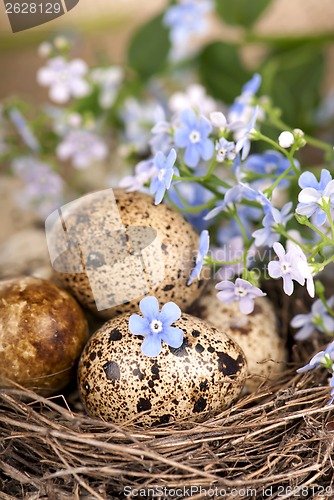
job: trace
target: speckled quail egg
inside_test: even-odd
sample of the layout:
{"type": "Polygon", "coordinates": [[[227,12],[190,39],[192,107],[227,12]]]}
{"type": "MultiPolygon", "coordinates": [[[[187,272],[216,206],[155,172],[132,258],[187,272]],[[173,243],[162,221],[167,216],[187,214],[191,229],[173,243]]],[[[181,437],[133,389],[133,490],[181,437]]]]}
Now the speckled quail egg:
{"type": "Polygon", "coordinates": [[[0,387],[9,387],[12,381],[29,388],[43,395],[49,395],[63,388],[75,375],[76,363],[88,338],[87,324],[83,313],[76,301],[66,292],[48,281],[33,277],[20,277],[15,279],[0,281],[0,387]]]}
{"type": "Polygon", "coordinates": [[[284,371],[287,353],[284,341],[279,334],[277,320],[272,303],[265,297],[256,298],[254,310],[249,316],[241,313],[237,302],[226,304],[222,303],[217,297],[217,290],[214,282],[209,282],[200,297],[190,308],[190,312],[227,333],[242,349],[246,356],[249,376],[246,381],[245,388],[250,392],[256,390],[263,382],[267,382],[276,377],[284,371]]]}
{"type": "Polygon", "coordinates": [[[148,294],[155,295],[161,304],[171,299],[183,309],[191,304],[199,295],[203,281],[194,280],[189,287],[187,283],[197,254],[198,236],[191,226],[177,211],[165,204],[154,205],[152,196],[137,192],[128,193],[117,188],[112,195],[111,189],[89,194],[76,201],[73,208],[62,210],[61,220],[55,222],[49,233],[48,243],[57,257],[53,263],[62,284],[70,290],[82,305],[104,318],[110,318],[125,312],[136,310],[141,299],[148,294]]]}
{"type": "Polygon", "coordinates": [[[82,354],[78,370],[78,381],[81,398],[88,413],[104,420],[119,423],[133,419],[143,424],[150,425],[188,418],[199,420],[203,418],[203,413],[217,414],[232,403],[239,395],[242,390],[247,369],[243,352],[235,342],[220,331],[197,318],[184,314],[173,324],[184,331],[183,344],[178,348],[173,348],[163,343],[161,353],[156,357],[147,357],[141,351],[143,337],[132,334],[129,330],[129,319],[132,314],[126,313],[109,321],[91,337],[82,354]]]}

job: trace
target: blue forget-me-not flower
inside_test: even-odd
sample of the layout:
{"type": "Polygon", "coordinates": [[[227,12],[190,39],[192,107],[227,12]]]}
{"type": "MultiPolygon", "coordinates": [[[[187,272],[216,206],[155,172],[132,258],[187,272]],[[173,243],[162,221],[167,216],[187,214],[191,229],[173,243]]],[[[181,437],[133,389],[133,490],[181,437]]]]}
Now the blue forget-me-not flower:
{"type": "MultiPolygon", "coordinates": [[[[294,338],[297,340],[304,340],[310,337],[314,330],[329,334],[334,333],[334,318],[329,314],[327,309],[320,299],[318,299],[312,304],[311,311],[307,314],[297,314],[291,321],[291,326],[299,329],[294,338]]],[[[328,307],[331,308],[334,306],[334,295],[327,302],[328,307]]]]}
{"type": "Polygon", "coordinates": [[[218,299],[225,303],[231,303],[237,301],[239,304],[240,311],[244,314],[250,314],[254,309],[254,302],[255,298],[267,295],[257,287],[248,282],[248,281],[241,278],[237,278],[235,283],[225,280],[218,283],[218,284],[214,287],[220,291],[217,294],[218,299]]]}
{"type": "Polygon", "coordinates": [[[312,358],[308,364],[296,370],[299,373],[303,373],[312,370],[316,369],[322,366],[326,368],[331,369],[333,365],[334,357],[334,340],[327,347],[324,351],[321,351],[314,356],[312,358]]]}
{"type": "Polygon", "coordinates": [[[163,20],[165,25],[170,28],[170,38],[173,44],[175,45],[187,43],[189,38],[194,35],[201,35],[207,32],[209,25],[205,16],[212,10],[213,4],[211,0],[186,0],[179,4],[169,7],[166,12],[163,20]]]}
{"type": "Polygon", "coordinates": [[[315,292],[313,278],[305,255],[299,246],[289,240],[287,253],[281,243],[276,242],[273,246],[274,250],[280,260],[270,261],[268,265],[268,269],[269,275],[273,278],[278,278],[282,277],[283,281],[283,290],[288,295],[292,295],[294,287],[293,280],[297,281],[300,285],[304,285],[306,279],[306,286],[310,296],[313,297],[315,292]]]}
{"type": "Polygon", "coordinates": [[[213,156],[214,150],[214,144],[208,137],[212,130],[212,126],[209,120],[202,115],[198,116],[196,114],[192,109],[187,109],[180,114],[181,122],[182,122],[180,127],[176,129],[174,137],[175,144],[180,148],[185,148],[184,157],[184,161],[187,166],[194,168],[199,164],[201,158],[204,160],[208,160],[213,156]]]}
{"type": "Polygon", "coordinates": [[[255,245],[258,247],[265,245],[271,248],[280,238],[280,234],[274,230],[278,225],[285,226],[288,221],[294,215],[290,211],[292,207],[292,202],[288,202],[283,206],[281,210],[274,207],[270,207],[263,219],[263,227],[253,232],[252,235],[255,239],[255,245]]]}
{"type": "Polygon", "coordinates": [[[163,341],[168,345],[174,348],[181,347],[183,340],[183,331],[179,328],[170,326],[181,317],[181,310],[175,303],[171,302],[166,303],[162,308],[161,312],[159,312],[159,304],[157,299],[151,295],[141,300],[139,306],[144,317],[137,314],[130,315],[129,326],[130,332],[136,335],[140,335],[145,337],[141,348],[144,355],[154,357],[160,353],[162,348],[161,343],[163,341]]]}
{"type": "Polygon", "coordinates": [[[37,76],[38,83],[43,86],[49,87],[49,95],[51,100],[58,103],[65,103],[69,101],[71,97],[80,98],[90,93],[91,89],[89,85],[84,78],[88,70],[86,63],[80,59],[75,59],[71,61],[67,61],[60,55],[49,60],[45,66],[39,69],[37,76]]]}
{"type": "Polygon", "coordinates": [[[173,176],[177,171],[174,167],[177,156],[176,151],[172,148],[167,157],[161,152],[157,153],[154,159],[154,163],[157,170],[157,175],[153,179],[150,186],[150,193],[155,195],[155,205],[159,204],[162,200],[165,194],[165,191],[169,189],[170,187],[173,176]]]}

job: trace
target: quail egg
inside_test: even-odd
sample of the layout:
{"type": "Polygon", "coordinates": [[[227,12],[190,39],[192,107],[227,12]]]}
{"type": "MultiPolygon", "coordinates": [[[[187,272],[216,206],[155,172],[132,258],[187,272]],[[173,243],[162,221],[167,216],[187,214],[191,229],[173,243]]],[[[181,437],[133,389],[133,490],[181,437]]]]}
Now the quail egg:
{"type": "Polygon", "coordinates": [[[237,302],[226,304],[222,303],[217,297],[217,290],[214,282],[209,282],[199,299],[190,307],[190,312],[227,333],[244,351],[247,361],[249,376],[246,381],[245,388],[250,392],[255,391],[262,383],[275,378],[284,371],[287,354],[285,344],[279,334],[277,319],[271,302],[265,297],[256,298],[254,310],[249,316],[241,313],[237,302]]]}
{"type": "Polygon", "coordinates": [[[88,413],[103,420],[118,423],[133,420],[146,425],[151,425],[184,419],[201,420],[205,413],[216,414],[230,405],[239,395],[242,390],[247,370],[244,355],[239,346],[225,334],[200,319],[184,314],[173,324],[184,332],[183,344],[178,348],[173,348],[163,343],[161,353],[155,357],[145,356],[141,350],[143,337],[132,334],[129,329],[130,313],[126,313],[108,321],[93,335],[83,351],[78,367],[78,382],[81,399],[88,413]]]}
{"type": "Polygon", "coordinates": [[[33,277],[20,277],[15,279],[0,281],[0,387],[9,387],[12,381],[44,395],[48,395],[60,390],[72,379],[75,374],[76,363],[88,338],[87,325],[84,315],[76,301],[66,292],[48,281],[33,277]]]}
{"type": "Polygon", "coordinates": [[[161,304],[171,299],[183,309],[190,305],[199,295],[203,282],[196,278],[188,287],[187,282],[194,265],[199,237],[192,227],[178,212],[168,205],[164,204],[155,205],[152,197],[146,194],[135,192],[127,193],[122,189],[102,191],[85,196],[76,201],[73,209],[62,209],[62,218],[54,224],[49,232],[48,243],[56,257],[53,264],[61,283],[70,290],[80,303],[103,318],[110,318],[136,309],[141,298],[149,294],[155,295],[161,304]]]}

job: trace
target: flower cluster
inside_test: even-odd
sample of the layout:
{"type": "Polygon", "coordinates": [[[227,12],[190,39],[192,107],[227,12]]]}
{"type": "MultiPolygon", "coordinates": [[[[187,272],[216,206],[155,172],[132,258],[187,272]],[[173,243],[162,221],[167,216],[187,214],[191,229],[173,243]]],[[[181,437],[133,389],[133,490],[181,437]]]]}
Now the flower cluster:
{"type": "Polygon", "coordinates": [[[49,99],[55,104],[43,106],[34,119],[26,118],[27,104],[16,99],[4,103],[0,110],[0,159],[5,166],[21,180],[22,188],[15,198],[21,208],[32,211],[43,220],[52,211],[63,203],[79,194],[82,189],[77,171],[93,168],[99,163],[106,162],[109,155],[110,140],[106,131],[106,115],[116,101],[124,77],[122,69],[116,66],[89,68],[85,61],[78,58],[72,59],[70,55],[71,46],[67,39],[59,36],[54,39],[53,43],[45,42],[40,46],[39,55],[47,60],[37,73],[37,83],[48,89],[49,99]],[[91,102],[96,102],[96,110],[92,109],[91,102]]]}
{"type": "MultiPolygon", "coordinates": [[[[188,281],[189,287],[194,278],[198,277],[203,264],[215,266],[216,278],[221,280],[217,285],[217,297],[224,302],[238,301],[241,312],[248,314],[253,311],[255,298],[265,295],[258,286],[266,270],[271,278],[282,279],[284,293],[292,296],[295,282],[305,287],[312,298],[315,294],[314,277],[322,268],[324,264],[314,250],[314,243],[303,230],[303,224],[313,229],[325,255],[334,235],[332,215],[334,203],[333,181],[329,171],[323,169],[319,183],[313,173],[302,170],[300,163],[295,157],[295,152],[305,144],[304,134],[298,129],[288,133],[282,125],[283,133],[278,134],[275,142],[260,132],[261,123],[271,111],[270,105],[263,106],[256,96],[261,84],[260,75],[255,76],[242,87],[241,92],[229,109],[215,102],[197,87],[183,94],[173,95],[164,109],[162,119],[155,122],[152,128],[152,138],[147,140],[151,153],[147,159],[138,163],[132,176],[126,176],[120,184],[128,190],[139,189],[148,190],[155,195],[155,204],[165,201],[175,206],[201,231],[199,250],[196,262],[188,281]],[[263,141],[277,149],[265,149],[263,153],[250,154],[253,141],[263,141]],[[298,198],[299,203],[288,201],[282,203],[288,192],[298,182],[301,189],[298,198]],[[217,228],[210,250],[208,225],[217,228]],[[292,231],[289,226],[293,219],[300,224],[300,231],[292,231]],[[322,234],[317,228],[320,224],[324,226],[322,234]],[[195,92],[198,98],[196,102],[192,97],[195,92]],[[293,140],[287,144],[290,134],[293,140]]],[[[325,331],[332,319],[324,317],[325,331]]],[[[332,256],[325,260],[325,265],[334,260],[332,256]]]]}

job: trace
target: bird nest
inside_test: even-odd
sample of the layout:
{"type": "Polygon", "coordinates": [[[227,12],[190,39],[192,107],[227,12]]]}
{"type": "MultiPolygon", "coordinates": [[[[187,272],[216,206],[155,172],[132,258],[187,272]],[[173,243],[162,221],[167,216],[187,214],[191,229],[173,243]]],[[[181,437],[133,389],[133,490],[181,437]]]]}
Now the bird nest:
{"type": "MultiPolygon", "coordinates": [[[[279,309],[282,331],[286,333],[290,347],[290,362],[287,370],[278,380],[267,383],[252,394],[243,396],[232,406],[216,416],[209,415],[200,423],[189,420],[146,429],[134,420],[118,426],[91,418],[84,413],[75,386],[68,388],[64,394],[47,399],[21,387],[0,391],[0,499],[110,499],[134,496],[141,498],[244,498],[334,498],[333,474],[334,422],[330,406],[325,404],[329,394],[326,372],[320,370],[306,375],[296,375],[296,368],[307,361],[322,342],[315,340],[298,347],[291,342],[288,327],[291,303],[280,301],[279,309]]],[[[293,307],[295,314],[304,301],[297,299],[293,307]]]]}

